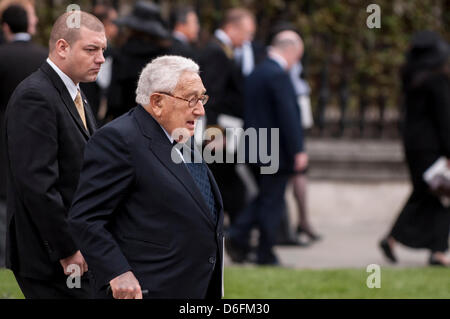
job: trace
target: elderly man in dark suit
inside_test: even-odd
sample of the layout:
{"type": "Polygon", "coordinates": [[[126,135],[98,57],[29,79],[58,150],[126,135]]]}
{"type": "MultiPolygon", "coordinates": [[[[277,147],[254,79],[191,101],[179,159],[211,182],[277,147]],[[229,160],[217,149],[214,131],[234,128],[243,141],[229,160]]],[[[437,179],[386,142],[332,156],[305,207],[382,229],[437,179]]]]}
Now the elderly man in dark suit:
{"type": "Polygon", "coordinates": [[[155,59],[144,68],[139,79],[136,98],[137,106],[116,120],[99,129],[86,146],[85,159],[69,220],[73,235],[88,263],[98,289],[105,292],[110,291],[113,297],[122,299],[155,298],[221,298],[223,242],[222,226],[223,220],[221,196],[213,176],[203,161],[192,161],[188,155],[182,157],[178,147],[172,147],[176,141],[182,146],[185,141],[192,141],[197,119],[205,114],[204,106],[208,98],[199,75],[199,66],[190,59],[178,56],[163,56],[155,59]]]}
{"type": "Polygon", "coordinates": [[[4,251],[5,247],[6,225],[6,173],[5,152],[3,138],[4,116],[8,101],[12,93],[19,83],[32,73],[37,70],[44,61],[48,54],[46,49],[31,42],[31,35],[27,32],[29,27],[27,12],[21,5],[11,5],[4,10],[1,17],[2,28],[9,42],[0,46],[0,267],[4,266],[5,255],[4,251]]]}
{"type": "Polygon", "coordinates": [[[78,181],[85,144],[95,129],[95,121],[89,106],[79,88],[78,84],[83,81],[94,81],[104,60],[103,51],[107,45],[103,26],[99,20],[88,13],[78,11],[61,15],[54,24],[50,38],[50,54],[46,62],[16,88],[7,106],[5,125],[5,133],[8,183],[7,192],[7,265],[14,273],[21,289],[26,298],[85,298],[90,296],[90,285],[85,275],[81,279],[81,287],[77,289],[69,289],[66,276],[71,274],[71,265],[79,268],[74,274],[83,275],[88,269],[87,264],[69,232],[67,221],[67,215],[78,181]]]}
{"type": "MultiPolygon", "coordinates": [[[[307,163],[307,156],[304,152],[300,114],[295,91],[287,71],[299,60],[303,52],[303,42],[296,32],[288,30],[279,33],[273,38],[267,59],[255,68],[254,72],[246,79],[245,88],[245,128],[268,129],[267,141],[258,141],[257,146],[272,140],[271,129],[279,129],[278,153],[269,144],[268,149],[272,159],[278,160],[278,171],[267,174],[261,173],[258,177],[259,194],[245,211],[240,215],[230,230],[227,245],[228,251],[233,261],[239,262],[244,261],[249,250],[249,234],[252,227],[257,223],[260,234],[256,263],[263,265],[278,265],[279,261],[273,250],[279,223],[284,209],[284,198],[286,185],[291,174],[305,170],[307,163]]],[[[258,165],[260,169],[264,164],[259,160],[258,165]]],[[[274,167],[274,162],[269,164],[274,167]]],[[[263,138],[259,134],[257,138],[263,138]]]]}

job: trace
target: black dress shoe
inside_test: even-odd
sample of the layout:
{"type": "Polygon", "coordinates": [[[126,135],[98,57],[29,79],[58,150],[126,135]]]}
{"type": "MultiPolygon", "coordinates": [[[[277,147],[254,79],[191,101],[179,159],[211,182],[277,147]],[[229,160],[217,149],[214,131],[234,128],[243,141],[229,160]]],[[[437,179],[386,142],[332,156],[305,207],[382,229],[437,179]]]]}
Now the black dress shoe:
{"type": "Polygon", "coordinates": [[[450,265],[446,264],[439,260],[433,257],[435,256],[431,255],[430,256],[429,261],[429,265],[434,266],[450,267],[450,265]]]}
{"type": "Polygon", "coordinates": [[[304,242],[299,239],[294,238],[294,239],[285,238],[285,239],[278,240],[276,244],[278,246],[290,246],[305,247],[309,246],[309,243],[304,242]]]}
{"type": "Polygon", "coordinates": [[[239,245],[229,237],[225,237],[225,249],[232,261],[236,263],[241,263],[245,262],[247,258],[248,250],[243,247],[239,245]]]}
{"type": "Polygon", "coordinates": [[[255,263],[257,263],[257,265],[264,266],[272,266],[277,267],[281,266],[281,263],[276,259],[277,260],[272,260],[268,261],[264,260],[259,260],[255,263]]]}
{"type": "Polygon", "coordinates": [[[311,232],[312,231],[307,230],[301,226],[299,225],[297,228],[297,234],[299,235],[303,233],[312,241],[317,241],[323,238],[319,235],[311,232]]]}
{"type": "Polygon", "coordinates": [[[397,261],[397,259],[393,253],[387,239],[384,239],[380,241],[379,245],[383,252],[386,258],[392,263],[396,263],[397,261]]]}

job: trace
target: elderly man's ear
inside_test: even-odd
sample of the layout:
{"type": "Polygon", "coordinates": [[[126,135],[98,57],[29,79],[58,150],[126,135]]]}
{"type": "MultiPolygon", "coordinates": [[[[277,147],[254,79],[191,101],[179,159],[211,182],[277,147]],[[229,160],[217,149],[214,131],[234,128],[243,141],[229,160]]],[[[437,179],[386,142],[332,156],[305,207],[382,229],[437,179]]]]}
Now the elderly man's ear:
{"type": "Polygon", "coordinates": [[[159,94],[154,94],[150,95],[150,107],[154,115],[158,117],[161,115],[162,111],[162,106],[163,108],[162,101],[162,96],[159,94]]]}

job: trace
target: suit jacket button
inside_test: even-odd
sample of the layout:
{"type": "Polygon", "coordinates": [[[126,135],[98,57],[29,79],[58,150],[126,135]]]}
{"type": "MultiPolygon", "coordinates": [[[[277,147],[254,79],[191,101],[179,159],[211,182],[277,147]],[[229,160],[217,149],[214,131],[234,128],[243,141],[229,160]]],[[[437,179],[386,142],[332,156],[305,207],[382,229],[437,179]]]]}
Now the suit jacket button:
{"type": "Polygon", "coordinates": [[[213,264],[216,262],[216,258],[214,257],[209,257],[209,261],[212,265],[213,264]]]}

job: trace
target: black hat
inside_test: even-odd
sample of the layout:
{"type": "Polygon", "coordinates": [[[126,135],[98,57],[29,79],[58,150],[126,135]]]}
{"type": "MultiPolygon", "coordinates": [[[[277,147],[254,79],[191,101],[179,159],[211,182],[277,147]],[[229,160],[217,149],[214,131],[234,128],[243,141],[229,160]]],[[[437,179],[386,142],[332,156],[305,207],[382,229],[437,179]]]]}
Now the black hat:
{"type": "Polygon", "coordinates": [[[423,67],[430,68],[437,67],[445,63],[448,58],[450,53],[450,49],[448,44],[435,32],[431,31],[420,31],[413,35],[410,49],[407,54],[407,62],[413,64],[417,67],[423,67]]]}
{"type": "Polygon", "coordinates": [[[162,18],[159,6],[153,3],[149,3],[144,1],[138,1],[135,5],[131,14],[125,17],[121,17],[114,21],[117,25],[122,26],[126,26],[130,28],[135,30],[144,32],[150,35],[155,36],[161,38],[170,38],[170,33],[165,24],[162,18]]]}

